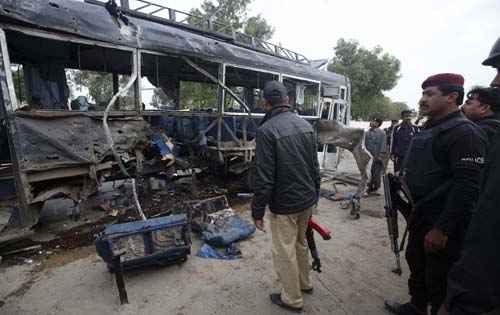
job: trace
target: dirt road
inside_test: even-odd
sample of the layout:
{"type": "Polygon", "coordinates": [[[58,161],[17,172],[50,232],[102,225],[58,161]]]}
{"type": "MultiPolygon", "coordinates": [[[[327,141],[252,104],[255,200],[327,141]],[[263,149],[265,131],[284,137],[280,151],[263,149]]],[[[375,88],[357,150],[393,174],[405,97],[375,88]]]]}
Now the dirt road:
{"type": "MultiPolygon", "coordinates": [[[[104,264],[95,254],[94,248],[90,247],[54,254],[41,261],[17,266],[0,265],[0,314],[227,314],[283,314],[287,313],[270,304],[269,294],[278,290],[270,252],[271,247],[270,234],[257,231],[251,239],[241,242],[240,246],[244,257],[238,260],[226,261],[199,258],[193,255],[183,265],[151,269],[128,273],[125,277],[130,304],[120,307],[114,278],[107,270],[104,264]]],[[[305,296],[304,314],[389,314],[382,308],[384,298],[391,297],[402,300],[406,299],[406,282],[408,271],[405,263],[402,278],[390,272],[394,264],[394,258],[390,251],[383,212],[383,201],[381,197],[362,199],[360,220],[349,220],[348,210],[341,210],[339,203],[321,199],[317,218],[332,229],[333,237],[330,241],[317,240],[323,265],[323,274],[313,273],[314,294],[305,296]]],[[[249,217],[248,204],[235,207],[237,211],[249,217]]],[[[199,241],[194,241],[193,253],[200,247],[199,241]]]]}

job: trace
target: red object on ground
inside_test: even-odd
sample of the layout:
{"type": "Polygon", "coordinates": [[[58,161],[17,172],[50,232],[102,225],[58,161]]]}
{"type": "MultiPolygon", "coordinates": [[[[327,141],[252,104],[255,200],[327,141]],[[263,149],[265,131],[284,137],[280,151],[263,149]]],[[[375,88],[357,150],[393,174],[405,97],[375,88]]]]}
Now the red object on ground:
{"type": "Polygon", "coordinates": [[[322,225],[316,221],[312,216],[309,220],[308,225],[314,230],[319,233],[324,240],[328,240],[331,239],[331,232],[326,226],[322,225]]]}

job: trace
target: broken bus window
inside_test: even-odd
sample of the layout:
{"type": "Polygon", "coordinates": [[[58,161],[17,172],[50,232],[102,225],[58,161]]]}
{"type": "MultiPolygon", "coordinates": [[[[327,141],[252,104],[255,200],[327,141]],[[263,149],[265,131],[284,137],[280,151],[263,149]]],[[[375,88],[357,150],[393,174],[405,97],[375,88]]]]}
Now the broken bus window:
{"type": "MultiPolygon", "coordinates": [[[[201,73],[194,69],[179,57],[176,56],[141,53],[141,91],[142,103],[146,110],[177,110],[200,111],[217,111],[217,95],[218,87],[201,73]]],[[[211,74],[217,78],[219,64],[196,60],[202,67],[211,74]]]]}
{"type": "MultiPolygon", "coordinates": [[[[263,115],[264,111],[260,105],[263,98],[262,92],[266,82],[273,80],[279,80],[279,74],[236,67],[227,65],[225,69],[225,85],[228,87],[248,106],[252,113],[259,113],[263,115]]],[[[242,113],[246,114],[245,110],[241,104],[226,92],[224,103],[224,111],[227,113],[242,113]]]]}
{"type": "MultiPolygon", "coordinates": [[[[13,77],[16,94],[20,109],[68,111],[103,111],[114,94],[128,81],[132,68],[132,53],[110,48],[73,43],[31,36],[16,32],[7,32],[7,43],[13,67],[13,77]]],[[[113,110],[135,110],[135,99],[134,90],[130,89],[125,96],[119,98],[113,110]]]]}
{"type": "Polygon", "coordinates": [[[295,78],[287,76],[283,76],[283,82],[286,87],[288,91],[289,101],[290,105],[294,108],[299,115],[306,116],[319,116],[320,92],[320,87],[319,83],[311,81],[300,79],[295,78]]]}

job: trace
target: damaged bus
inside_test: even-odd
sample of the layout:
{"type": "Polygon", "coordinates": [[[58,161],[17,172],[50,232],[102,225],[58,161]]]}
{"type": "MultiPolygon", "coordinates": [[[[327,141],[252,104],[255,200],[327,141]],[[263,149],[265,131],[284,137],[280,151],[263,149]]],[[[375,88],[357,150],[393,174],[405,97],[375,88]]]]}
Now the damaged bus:
{"type": "MultiPolygon", "coordinates": [[[[350,85],[346,77],[319,69],[304,56],[286,49],[231,30],[225,26],[180,11],[138,0],[142,5],[134,9],[119,6],[114,2],[59,0],[0,0],[0,79],[2,135],[1,158],[2,199],[15,195],[17,202],[16,220],[22,225],[29,226],[37,222],[40,209],[48,199],[64,196],[80,203],[96,191],[102,182],[126,177],[173,176],[173,167],[187,169],[204,165],[213,170],[243,175],[250,173],[255,149],[255,131],[264,114],[259,104],[262,99],[262,90],[266,81],[279,80],[287,86],[291,104],[296,112],[313,124],[320,119],[336,119],[347,125],[350,118],[350,85]]],[[[322,146],[319,153],[322,167],[334,167],[327,157],[335,155],[335,147],[322,146]]]]}

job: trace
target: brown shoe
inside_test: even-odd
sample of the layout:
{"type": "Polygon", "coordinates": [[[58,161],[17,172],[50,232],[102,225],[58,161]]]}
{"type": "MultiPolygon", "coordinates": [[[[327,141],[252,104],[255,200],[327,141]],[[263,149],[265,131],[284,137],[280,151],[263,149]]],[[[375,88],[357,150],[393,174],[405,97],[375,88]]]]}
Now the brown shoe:
{"type": "Polygon", "coordinates": [[[281,294],[277,293],[275,293],[270,295],[271,302],[283,308],[297,313],[301,312],[303,308],[301,307],[294,307],[287,304],[283,302],[281,298],[281,294]]]}

